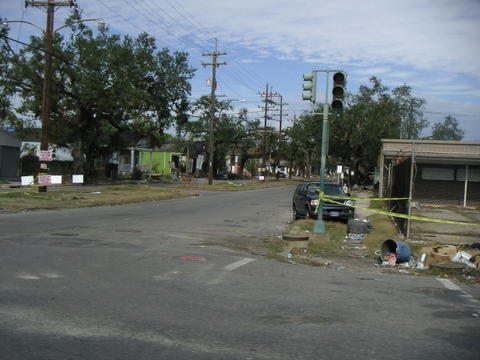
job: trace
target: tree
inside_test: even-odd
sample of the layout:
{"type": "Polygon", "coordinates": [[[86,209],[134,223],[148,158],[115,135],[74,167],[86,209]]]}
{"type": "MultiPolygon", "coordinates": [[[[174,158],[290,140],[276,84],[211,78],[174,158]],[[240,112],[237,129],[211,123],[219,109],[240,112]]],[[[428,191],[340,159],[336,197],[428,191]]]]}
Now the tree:
{"type": "MultiPolygon", "coordinates": [[[[165,131],[172,123],[185,121],[185,112],[188,108],[189,82],[195,70],[188,66],[186,53],[176,52],[171,54],[168,49],[157,50],[155,39],[144,33],[134,38],[128,36],[110,35],[106,29],[95,33],[83,23],[71,27],[72,31],[68,39],[56,34],[54,38],[53,87],[49,134],[50,142],[73,147],[76,171],[83,171],[89,178],[95,174],[95,161],[102,157],[108,157],[113,151],[136,145],[140,139],[147,140],[150,146],[160,146],[166,139],[165,131]]],[[[43,80],[43,63],[42,38],[32,36],[30,47],[20,50],[19,54],[9,53],[10,73],[3,84],[10,92],[21,96],[21,104],[15,110],[19,122],[28,116],[39,117],[41,106],[41,91],[43,80]]],[[[80,12],[75,9],[67,23],[80,19],[80,12]]]]}
{"type": "Polygon", "coordinates": [[[459,127],[458,120],[457,122],[456,118],[450,115],[444,117],[443,121],[435,122],[432,128],[432,134],[431,138],[435,140],[453,140],[457,141],[462,140],[465,134],[465,130],[459,127]]]}
{"type": "Polygon", "coordinates": [[[393,90],[383,85],[380,79],[373,76],[370,80],[370,86],[364,85],[360,86],[358,94],[348,94],[346,102],[347,106],[343,114],[336,116],[330,117],[330,145],[329,149],[330,159],[338,164],[347,165],[350,169],[355,170],[356,182],[360,183],[369,181],[368,176],[375,166],[380,152],[382,138],[400,138],[402,132],[411,137],[415,138],[426,125],[421,109],[426,100],[412,97],[410,87],[404,85],[393,90]]]}
{"type": "Polygon", "coordinates": [[[413,139],[418,138],[422,130],[423,129],[428,126],[428,122],[423,116],[423,107],[426,102],[424,98],[413,97],[411,93],[411,87],[405,84],[392,90],[393,98],[401,118],[400,129],[400,138],[413,139]]]}
{"type": "MultiPolygon", "coordinates": [[[[247,111],[243,108],[236,114],[229,113],[234,110],[230,101],[216,101],[216,108],[214,142],[214,173],[225,169],[225,159],[228,154],[238,154],[242,170],[249,157],[248,150],[256,146],[258,138],[258,121],[249,121],[247,118],[247,111]]],[[[181,124],[177,127],[178,135],[187,137],[198,140],[202,139],[206,145],[209,140],[209,128],[211,117],[210,108],[211,100],[210,96],[204,95],[192,104],[191,108],[193,113],[188,121],[181,124]]]]}
{"type": "Polygon", "coordinates": [[[296,123],[287,130],[286,134],[290,141],[290,151],[289,160],[292,165],[295,161],[298,167],[303,168],[304,173],[307,177],[311,176],[313,166],[319,158],[322,135],[322,120],[321,116],[306,112],[301,115],[296,123]],[[298,157],[298,150],[301,154],[300,160],[298,157]]]}

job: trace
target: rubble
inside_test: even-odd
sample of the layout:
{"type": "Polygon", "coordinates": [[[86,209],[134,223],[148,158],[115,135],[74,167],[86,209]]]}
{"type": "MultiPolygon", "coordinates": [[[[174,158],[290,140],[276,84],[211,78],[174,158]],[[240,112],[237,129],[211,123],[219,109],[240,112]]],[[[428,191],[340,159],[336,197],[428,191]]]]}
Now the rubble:
{"type": "Polygon", "coordinates": [[[445,246],[433,247],[425,247],[420,250],[421,255],[417,264],[417,269],[426,269],[431,267],[432,265],[449,264],[453,263],[462,264],[471,269],[480,269],[480,250],[475,250],[472,246],[472,250],[464,251],[453,245],[443,245],[445,246]]]}

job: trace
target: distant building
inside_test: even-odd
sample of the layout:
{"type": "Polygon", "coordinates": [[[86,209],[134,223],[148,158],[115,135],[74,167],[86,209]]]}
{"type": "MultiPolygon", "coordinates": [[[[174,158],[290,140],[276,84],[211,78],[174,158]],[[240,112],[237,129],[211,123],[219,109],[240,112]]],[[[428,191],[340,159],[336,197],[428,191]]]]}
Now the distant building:
{"type": "Polygon", "coordinates": [[[10,132],[0,131],[0,179],[4,180],[9,179],[19,179],[19,165],[21,142],[14,133],[10,132]]]}

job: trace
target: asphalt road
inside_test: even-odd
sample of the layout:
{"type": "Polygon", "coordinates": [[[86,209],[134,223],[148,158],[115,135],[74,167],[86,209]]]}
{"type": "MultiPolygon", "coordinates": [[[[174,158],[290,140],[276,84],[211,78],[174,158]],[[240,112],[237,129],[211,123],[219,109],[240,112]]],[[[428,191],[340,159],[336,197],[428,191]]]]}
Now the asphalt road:
{"type": "Polygon", "coordinates": [[[293,186],[237,193],[204,193],[191,198],[122,206],[0,215],[0,359],[339,359],[478,359],[480,351],[480,303],[477,296],[479,289],[433,278],[386,274],[374,268],[334,269],[280,263],[251,253],[263,239],[279,235],[291,217],[290,202],[293,186]]]}

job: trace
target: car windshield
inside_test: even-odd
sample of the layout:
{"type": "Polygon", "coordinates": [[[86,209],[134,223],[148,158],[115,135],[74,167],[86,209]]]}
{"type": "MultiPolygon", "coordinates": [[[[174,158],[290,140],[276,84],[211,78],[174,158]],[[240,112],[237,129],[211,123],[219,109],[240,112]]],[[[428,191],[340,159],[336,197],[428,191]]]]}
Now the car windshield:
{"type": "MultiPolygon", "coordinates": [[[[324,188],[326,196],[327,195],[332,195],[345,196],[345,193],[340,185],[336,184],[324,184],[324,188]]],[[[309,184],[307,188],[307,192],[311,194],[318,194],[319,188],[320,190],[320,185],[318,184],[309,184]]]]}

